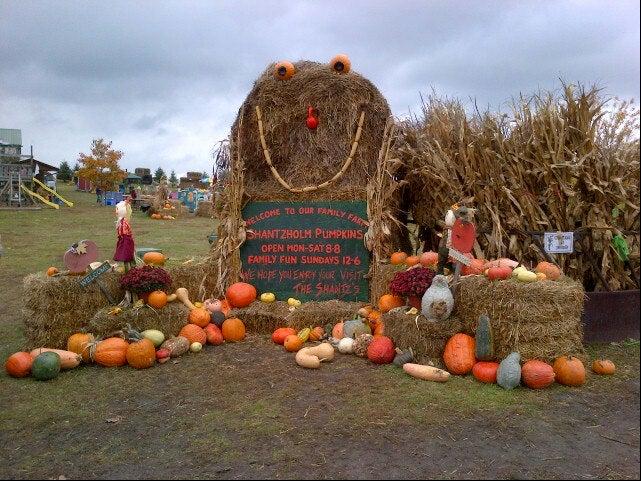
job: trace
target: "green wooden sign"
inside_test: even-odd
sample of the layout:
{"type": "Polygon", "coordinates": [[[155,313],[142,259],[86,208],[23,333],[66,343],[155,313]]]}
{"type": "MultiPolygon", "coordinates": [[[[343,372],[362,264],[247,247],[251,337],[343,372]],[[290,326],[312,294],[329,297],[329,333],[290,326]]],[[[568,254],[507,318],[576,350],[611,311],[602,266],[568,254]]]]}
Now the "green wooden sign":
{"type": "Polygon", "coordinates": [[[242,210],[247,226],[247,240],[240,249],[244,279],[255,286],[259,293],[274,292],[279,300],[283,300],[292,297],[302,300],[324,300],[367,301],[369,288],[366,276],[369,270],[370,254],[364,244],[364,236],[368,228],[366,201],[311,201],[307,202],[251,202],[242,210]]]}
{"type": "Polygon", "coordinates": [[[106,261],[99,266],[99,267],[94,270],[91,270],[89,274],[84,277],[80,280],[81,287],[86,287],[98,279],[98,277],[111,270],[111,266],[109,262],[106,261]]]}

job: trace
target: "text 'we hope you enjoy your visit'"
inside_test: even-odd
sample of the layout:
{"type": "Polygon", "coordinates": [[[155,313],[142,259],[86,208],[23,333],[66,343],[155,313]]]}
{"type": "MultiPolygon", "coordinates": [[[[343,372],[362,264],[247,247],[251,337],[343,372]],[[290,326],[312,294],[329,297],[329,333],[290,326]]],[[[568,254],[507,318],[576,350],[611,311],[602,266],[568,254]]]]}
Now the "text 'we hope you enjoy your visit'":
{"type": "Polygon", "coordinates": [[[259,292],[273,292],[282,300],[293,297],[303,300],[323,300],[338,299],[348,301],[368,301],[368,282],[365,276],[369,270],[370,255],[364,244],[364,237],[368,227],[366,203],[361,201],[339,201],[333,202],[312,201],[308,202],[251,202],[242,210],[247,228],[247,239],[241,248],[244,280],[255,285],[259,292]]]}

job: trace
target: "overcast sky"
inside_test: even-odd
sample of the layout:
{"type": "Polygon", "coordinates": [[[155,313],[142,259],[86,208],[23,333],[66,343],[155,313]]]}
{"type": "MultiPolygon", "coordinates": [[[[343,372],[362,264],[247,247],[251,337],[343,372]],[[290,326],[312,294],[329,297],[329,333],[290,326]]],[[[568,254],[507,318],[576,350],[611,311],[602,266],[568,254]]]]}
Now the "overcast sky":
{"type": "Polygon", "coordinates": [[[56,165],[64,159],[73,165],[80,152],[88,152],[92,138],[104,137],[125,153],[122,164],[126,168],[162,166],[166,171],[211,170],[211,151],[216,141],[224,138],[254,80],[271,61],[306,59],[325,62],[338,53],[348,53],[353,69],[372,80],[387,98],[395,115],[402,116],[419,104],[419,93],[435,88],[438,93],[467,100],[473,96],[479,105],[500,108],[509,97],[543,88],[558,88],[559,78],[604,86],[606,95],[639,99],[639,1],[390,1],[230,1],[226,2],[110,1],[0,1],[0,128],[22,128],[24,151],[32,144],[37,158],[56,165]]]}

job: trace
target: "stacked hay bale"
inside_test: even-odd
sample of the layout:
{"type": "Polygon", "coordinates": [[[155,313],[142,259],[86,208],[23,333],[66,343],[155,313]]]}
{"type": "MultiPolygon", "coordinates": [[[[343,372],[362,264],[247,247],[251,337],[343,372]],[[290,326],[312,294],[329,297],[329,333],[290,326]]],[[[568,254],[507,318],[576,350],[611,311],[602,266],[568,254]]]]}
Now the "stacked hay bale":
{"type": "Polygon", "coordinates": [[[212,247],[220,284],[220,291],[240,278],[241,270],[239,248],[245,240],[245,228],[241,210],[248,201],[264,201],[357,200],[368,201],[370,228],[367,245],[374,254],[374,258],[387,256],[407,234],[405,228],[394,221],[399,215],[400,197],[394,174],[397,165],[388,159],[389,145],[383,142],[391,138],[390,109],[385,99],[371,82],[354,71],[344,74],[335,71],[327,64],[301,61],[294,64],[295,74],[287,80],[276,79],[274,73],[275,65],[270,65],[258,79],[242,106],[231,130],[229,155],[217,155],[217,172],[221,173],[221,207],[218,240],[212,247]],[[318,112],[319,127],[311,132],[305,121],[309,105],[318,112]],[[352,143],[360,132],[357,144],[352,143]]]}
{"type": "Polygon", "coordinates": [[[213,207],[211,201],[202,201],[198,203],[198,205],[195,214],[197,217],[201,217],[212,218],[213,216],[213,207]]]}
{"type": "MultiPolygon", "coordinates": [[[[23,316],[27,348],[45,347],[64,348],[70,335],[81,330],[86,330],[96,335],[103,335],[123,328],[127,323],[136,328],[157,328],[168,334],[174,334],[178,328],[186,323],[186,309],[177,304],[170,304],[157,312],[149,308],[124,310],[121,314],[115,316],[107,314],[110,309],[109,304],[96,283],[91,284],[84,289],[79,283],[80,276],[69,276],[49,277],[43,274],[31,274],[24,279],[23,300],[23,316]]],[[[192,301],[203,300],[211,296],[217,288],[217,282],[210,258],[204,258],[181,262],[169,263],[164,267],[172,277],[172,288],[185,287],[189,290],[192,301]]],[[[114,301],[118,302],[125,296],[119,284],[120,274],[112,271],[100,276],[100,282],[114,301]]]]}
{"type": "Polygon", "coordinates": [[[422,316],[406,315],[406,309],[397,309],[383,316],[387,332],[402,349],[412,348],[421,360],[439,362],[448,339],[457,332],[463,332],[473,336],[479,316],[485,314],[489,316],[493,330],[495,355],[500,360],[513,351],[518,351],[523,359],[538,359],[550,361],[561,355],[584,356],[581,316],[584,302],[584,290],[580,284],[567,278],[557,281],[544,281],[533,283],[523,283],[515,280],[499,281],[490,281],[482,276],[464,276],[456,293],[455,309],[451,318],[444,322],[430,322],[422,316]]]}
{"type": "Polygon", "coordinates": [[[605,103],[597,88],[588,89],[564,85],[561,95],[543,93],[514,101],[511,115],[497,113],[469,114],[459,101],[429,96],[423,104],[422,118],[402,123],[394,155],[403,161],[413,219],[421,226],[428,249],[436,249],[444,213],[453,203],[472,199],[471,204],[478,209],[476,217],[479,234],[476,256],[489,258],[508,257],[534,264],[543,258],[542,245],[529,233],[545,231],[577,231],[576,255],[552,256],[567,275],[582,281],[586,290],[638,289],[639,263],[639,110],[626,102],[605,103]],[[629,262],[621,261],[612,245],[613,237],[622,233],[630,248],[629,262]]]}

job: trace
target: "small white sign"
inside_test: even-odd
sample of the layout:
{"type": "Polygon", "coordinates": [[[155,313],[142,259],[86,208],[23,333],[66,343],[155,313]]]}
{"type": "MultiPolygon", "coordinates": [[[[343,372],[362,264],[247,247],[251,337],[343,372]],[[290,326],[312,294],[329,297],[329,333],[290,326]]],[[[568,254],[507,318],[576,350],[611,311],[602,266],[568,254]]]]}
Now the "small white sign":
{"type": "Polygon", "coordinates": [[[547,253],[560,254],[570,254],[574,252],[574,232],[544,232],[544,248],[547,253]]]}
{"type": "Polygon", "coordinates": [[[449,256],[451,257],[462,264],[468,267],[471,263],[471,259],[462,253],[457,250],[453,248],[449,248],[449,256]]]}

